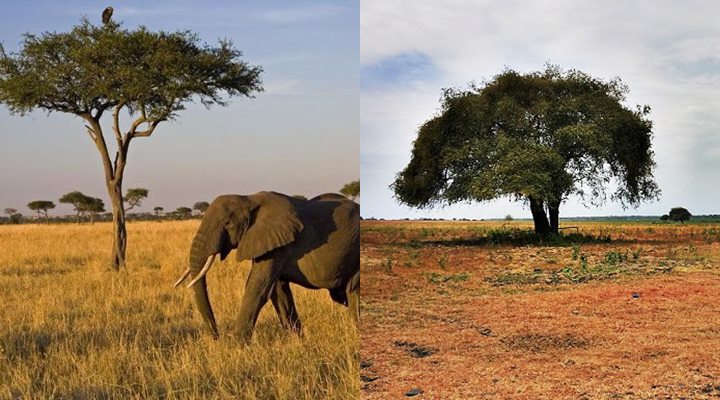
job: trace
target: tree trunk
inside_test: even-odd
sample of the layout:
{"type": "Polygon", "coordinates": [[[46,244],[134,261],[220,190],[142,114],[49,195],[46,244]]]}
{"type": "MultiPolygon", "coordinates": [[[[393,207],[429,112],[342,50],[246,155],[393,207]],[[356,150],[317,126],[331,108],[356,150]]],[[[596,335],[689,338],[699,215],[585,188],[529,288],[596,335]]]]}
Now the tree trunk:
{"type": "Polygon", "coordinates": [[[550,232],[554,234],[558,234],[559,230],[559,203],[550,203],[548,206],[549,217],[550,221],[550,232]]]}
{"type": "Polygon", "coordinates": [[[122,182],[108,182],[108,193],[111,201],[113,221],[113,243],[111,259],[113,268],[117,270],[125,266],[125,257],[127,241],[127,235],[125,223],[125,213],[123,204],[122,189],[122,182]]]}
{"type": "Polygon", "coordinates": [[[551,229],[550,225],[548,221],[547,215],[544,209],[544,205],[542,201],[529,197],[530,207],[533,218],[535,232],[541,235],[546,235],[550,233],[551,229]]]}

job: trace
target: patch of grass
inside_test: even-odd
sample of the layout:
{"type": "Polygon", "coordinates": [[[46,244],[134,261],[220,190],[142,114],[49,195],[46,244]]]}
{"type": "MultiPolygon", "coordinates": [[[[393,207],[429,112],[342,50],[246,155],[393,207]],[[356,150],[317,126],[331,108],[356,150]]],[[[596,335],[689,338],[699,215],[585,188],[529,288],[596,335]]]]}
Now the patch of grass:
{"type": "Polygon", "coordinates": [[[388,257],[383,264],[383,270],[387,273],[391,273],[392,271],[393,261],[392,257],[388,257]]]}
{"type": "Polygon", "coordinates": [[[627,250],[623,252],[617,251],[610,251],[606,253],[604,259],[605,263],[611,265],[609,266],[614,266],[626,262],[628,258],[628,254],[627,250]]]}
{"type": "Polygon", "coordinates": [[[586,349],[591,345],[591,341],[580,336],[567,333],[562,335],[540,334],[524,334],[504,337],[499,340],[508,350],[525,351],[536,353],[544,352],[553,350],[586,349]]]}
{"type": "Polygon", "coordinates": [[[448,257],[447,255],[441,255],[438,259],[438,263],[441,269],[445,269],[447,265],[448,257]]]}
{"type": "Polygon", "coordinates": [[[419,264],[420,258],[420,250],[411,250],[408,255],[408,259],[405,261],[404,265],[411,268],[416,266],[419,264]]]}
{"type": "Polygon", "coordinates": [[[704,228],[702,232],[703,238],[706,243],[709,243],[720,242],[720,227],[714,226],[708,228],[704,228]]]}
{"type": "Polygon", "coordinates": [[[462,272],[457,274],[449,274],[445,275],[433,272],[428,273],[423,274],[430,283],[435,283],[460,282],[466,281],[470,278],[470,274],[466,272],[462,272]]]}
{"type": "Polygon", "coordinates": [[[360,390],[359,361],[359,333],[347,316],[346,308],[333,303],[326,291],[312,291],[293,285],[293,292],[306,336],[301,338],[281,328],[271,304],[262,308],[251,344],[244,346],[228,336],[243,294],[242,285],[237,284],[247,276],[250,265],[230,257],[210,270],[207,277],[221,337],[214,341],[207,332],[195,308],[191,289],[173,289],[173,283],[186,265],[190,244],[200,221],[194,221],[132,222],[128,224],[129,243],[127,269],[119,273],[109,270],[108,264],[112,227],[109,223],[50,225],[0,226],[0,398],[46,399],[236,398],[249,399],[337,399],[356,398],[360,390]]]}
{"type": "Polygon", "coordinates": [[[506,272],[491,276],[484,280],[493,286],[520,285],[543,284],[551,285],[566,284],[577,284],[592,281],[597,281],[613,279],[622,275],[650,275],[671,272],[674,267],[673,263],[666,261],[660,261],[657,265],[638,262],[639,257],[629,256],[628,250],[624,252],[616,251],[609,251],[604,254],[603,260],[589,267],[587,255],[579,252],[577,268],[569,265],[562,269],[551,271],[544,271],[538,268],[532,271],[506,272]]]}

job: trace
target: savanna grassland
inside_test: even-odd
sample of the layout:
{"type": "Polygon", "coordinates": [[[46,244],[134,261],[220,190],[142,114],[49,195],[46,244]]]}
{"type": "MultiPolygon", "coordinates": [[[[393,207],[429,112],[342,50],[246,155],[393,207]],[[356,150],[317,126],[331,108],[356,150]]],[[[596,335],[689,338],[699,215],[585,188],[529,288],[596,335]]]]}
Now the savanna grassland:
{"type": "MultiPolygon", "coordinates": [[[[268,303],[260,315],[252,343],[244,347],[229,337],[214,341],[205,329],[195,308],[190,289],[174,289],[172,285],[187,265],[189,246],[200,221],[129,223],[128,268],[118,274],[108,269],[112,226],[108,222],[89,225],[43,225],[0,226],[0,398],[112,399],[145,398],[338,399],[357,398],[359,391],[359,335],[344,308],[332,302],[326,291],[311,291],[293,285],[297,307],[303,321],[304,337],[299,337],[281,329],[272,306],[268,303]]],[[[218,260],[208,274],[208,287],[221,334],[228,332],[236,317],[250,264],[237,262],[232,253],[223,263],[218,260]]]]}
{"type": "Polygon", "coordinates": [[[361,242],[362,304],[361,378],[363,399],[397,398],[421,392],[416,398],[441,399],[689,399],[720,398],[720,247],[720,226],[708,224],[681,224],[563,222],[580,228],[564,230],[563,237],[538,242],[528,222],[451,222],[363,221],[361,242]]]}

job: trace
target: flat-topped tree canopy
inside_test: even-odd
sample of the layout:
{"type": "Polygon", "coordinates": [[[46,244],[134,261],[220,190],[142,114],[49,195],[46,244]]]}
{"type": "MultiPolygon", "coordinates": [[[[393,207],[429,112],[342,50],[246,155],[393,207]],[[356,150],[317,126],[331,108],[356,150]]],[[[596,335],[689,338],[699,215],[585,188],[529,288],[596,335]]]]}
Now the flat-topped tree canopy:
{"type": "Polygon", "coordinates": [[[135,30],[122,29],[119,23],[111,22],[102,26],[96,26],[84,19],[68,33],[46,32],[40,35],[25,34],[21,51],[8,55],[0,46],[0,100],[14,112],[23,113],[38,108],[51,112],[56,111],[99,116],[103,111],[121,104],[131,113],[140,112],[149,121],[160,121],[174,118],[194,96],[205,105],[216,104],[225,105],[222,94],[251,96],[253,92],[261,91],[260,73],[262,69],[239,60],[242,54],[227,40],[221,40],[216,48],[201,43],[197,35],[189,31],[169,32],[152,32],[142,26],[135,30]]]}

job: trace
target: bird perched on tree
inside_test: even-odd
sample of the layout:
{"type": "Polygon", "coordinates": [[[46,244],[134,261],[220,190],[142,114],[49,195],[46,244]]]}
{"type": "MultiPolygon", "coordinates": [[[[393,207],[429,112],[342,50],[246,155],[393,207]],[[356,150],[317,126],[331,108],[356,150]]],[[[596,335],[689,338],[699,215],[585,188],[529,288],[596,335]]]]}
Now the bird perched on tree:
{"type": "Polygon", "coordinates": [[[113,13],[113,9],[112,7],[108,7],[103,11],[102,16],[102,20],[103,24],[108,24],[111,20],[111,18],[113,13]]]}

